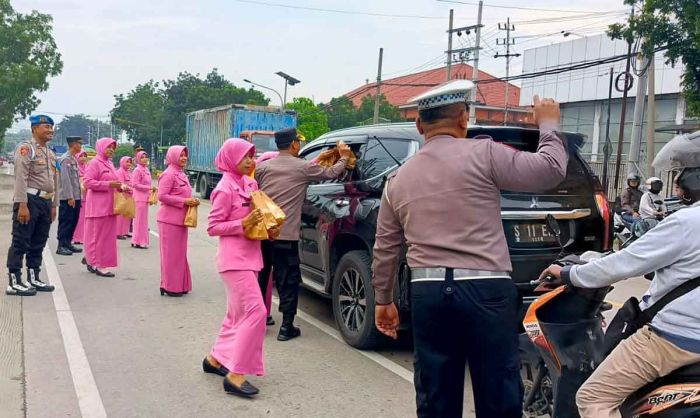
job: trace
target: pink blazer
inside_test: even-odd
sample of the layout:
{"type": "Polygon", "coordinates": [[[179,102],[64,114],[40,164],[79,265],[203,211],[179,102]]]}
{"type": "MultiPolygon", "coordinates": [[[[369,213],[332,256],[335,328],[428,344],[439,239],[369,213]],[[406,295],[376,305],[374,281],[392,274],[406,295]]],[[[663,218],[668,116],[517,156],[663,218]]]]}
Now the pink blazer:
{"type": "Polygon", "coordinates": [[[176,170],[170,167],[163,172],[158,184],[158,199],[161,204],[157,213],[157,221],[174,225],[183,226],[188,207],[184,205],[185,200],[192,197],[192,190],[187,177],[183,171],[176,170]]]}
{"type": "Polygon", "coordinates": [[[84,185],[87,190],[85,202],[85,217],[91,218],[98,217],[113,216],[113,205],[115,189],[109,188],[109,183],[118,180],[115,168],[110,160],[104,161],[94,157],[89,163],[84,176],[84,185]]]}
{"type": "MultiPolygon", "coordinates": [[[[122,168],[118,169],[117,170],[117,174],[118,180],[127,185],[131,188],[132,178],[131,173],[126,170],[122,168]]],[[[129,196],[133,196],[133,191],[129,190],[130,191],[124,192],[124,193],[129,196]]]]}
{"type": "Polygon", "coordinates": [[[149,198],[152,187],[152,177],[150,172],[147,167],[139,165],[133,171],[131,186],[134,190],[133,194],[136,202],[147,202],[149,198]]]}
{"type": "Polygon", "coordinates": [[[251,192],[259,189],[256,181],[246,176],[243,177],[244,185],[244,190],[231,178],[225,174],[211,195],[211,208],[208,219],[208,235],[213,236],[220,236],[217,254],[217,266],[219,273],[231,270],[261,271],[263,265],[260,241],[249,240],[244,235],[242,220],[252,211],[251,192]]]}

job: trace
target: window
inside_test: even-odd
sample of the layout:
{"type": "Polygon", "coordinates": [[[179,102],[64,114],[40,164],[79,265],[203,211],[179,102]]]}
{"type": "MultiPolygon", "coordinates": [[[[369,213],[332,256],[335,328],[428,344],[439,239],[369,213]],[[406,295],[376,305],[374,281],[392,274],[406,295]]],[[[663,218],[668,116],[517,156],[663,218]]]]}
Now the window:
{"type": "Polygon", "coordinates": [[[278,151],[275,140],[274,135],[266,134],[254,134],[252,137],[252,141],[256,148],[256,153],[260,154],[271,151],[278,151]]]}
{"type": "Polygon", "coordinates": [[[384,173],[391,168],[397,165],[395,159],[402,163],[419,148],[417,142],[404,139],[381,139],[381,143],[376,139],[370,139],[367,144],[362,147],[360,155],[358,155],[358,161],[356,170],[363,180],[374,178],[384,173]]]}

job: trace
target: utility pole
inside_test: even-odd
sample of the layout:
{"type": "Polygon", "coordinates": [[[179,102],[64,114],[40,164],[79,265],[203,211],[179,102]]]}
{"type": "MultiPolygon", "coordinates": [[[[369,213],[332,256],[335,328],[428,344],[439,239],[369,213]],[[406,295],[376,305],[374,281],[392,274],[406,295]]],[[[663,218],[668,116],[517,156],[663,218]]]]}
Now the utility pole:
{"type": "Polygon", "coordinates": [[[639,174],[639,166],[641,147],[641,142],[643,127],[643,116],[647,84],[648,67],[649,61],[645,56],[641,60],[641,65],[644,70],[639,76],[635,101],[635,105],[633,119],[633,124],[630,148],[628,159],[629,163],[628,168],[628,174],[639,174]]]}
{"type": "Polygon", "coordinates": [[[478,16],[476,28],[475,55],[473,69],[472,80],[475,85],[471,92],[470,99],[469,124],[476,124],[476,109],[475,107],[477,94],[479,63],[480,45],[481,37],[482,19],[483,1],[480,0],[478,8],[478,16]]]}
{"type": "Polygon", "coordinates": [[[452,45],[453,27],[454,13],[453,9],[450,9],[449,18],[448,40],[447,59],[447,81],[451,80],[452,60],[452,45]]]}
{"type": "Polygon", "coordinates": [[[647,135],[646,158],[647,162],[646,167],[648,176],[655,176],[654,168],[652,165],[655,155],[655,75],[655,56],[652,54],[647,72],[648,76],[648,87],[647,110],[647,135]]]}
{"type": "Polygon", "coordinates": [[[379,118],[380,101],[381,79],[382,70],[383,52],[383,48],[380,48],[379,53],[378,69],[376,86],[375,101],[373,120],[373,124],[378,124],[379,118]]]}
{"type": "MultiPolygon", "coordinates": [[[[624,76],[624,82],[622,102],[620,126],[616,159],[615,183],[616,192],[619,192],[619,184],[621,157],[623,148],[627,101],[628,93],[632,86],[633,79],[630,73],[631,66],[632,42],[628,40],[628,51],[626,63],[626,68],[624,76]],[[631,79],[629,84],[627,78],[631,79]]],[[[634,7],[631,8],[631,16],[634,16],[634,7]]],[[[618,91],[620,90],[618,86],[618,91]]]]}
{"type": "Polygon", "coordinates": [[[613,82],[614,74],[614,67],[610,67],[609,84],[609,95],[607,103],[607,114],[606,131],[605,144],[603,148],[604,155],[603,160],[604,160],[603,167],[603,183],[604,189],[606,194],[609,193],[609,187],[608,168],[610,156],[611,147],[610,132],[611,110],[612,100],[613,82]]]}
{"type": "Polygon", "coordinates": [[[510,82],[508,81],[510,74],[510,57],[518,57],[522,54],[517,53],[515,54],[510,54],[510,49],[511,45],[515,44],[515,39],[511,39],[510,32],[515,30],[515,26],[510,24],[510,18],[508,18],[506,23],[502,24],[500,22],[497,29],[506,31],[506,38],[497,39],[497,45],[506,45],[506,54],[504,55],[497,53],[493,58],[506,58],[506,80],[505,91],[504,114],[503,126],[507,125],[508,117],[509,95],[509,88],[510,82]]]}

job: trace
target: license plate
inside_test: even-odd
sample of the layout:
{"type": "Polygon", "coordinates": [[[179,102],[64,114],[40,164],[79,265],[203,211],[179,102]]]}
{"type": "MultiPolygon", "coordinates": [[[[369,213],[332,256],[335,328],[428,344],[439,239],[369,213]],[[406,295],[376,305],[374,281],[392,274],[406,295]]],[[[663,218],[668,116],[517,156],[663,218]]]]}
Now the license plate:
{"type": "Polygon", "coordinates": [[[556,237],[549,232],[545,223],[521,223],[512,226],[515,242],[518,243],[551,243],[556,242],[556,237]]]}

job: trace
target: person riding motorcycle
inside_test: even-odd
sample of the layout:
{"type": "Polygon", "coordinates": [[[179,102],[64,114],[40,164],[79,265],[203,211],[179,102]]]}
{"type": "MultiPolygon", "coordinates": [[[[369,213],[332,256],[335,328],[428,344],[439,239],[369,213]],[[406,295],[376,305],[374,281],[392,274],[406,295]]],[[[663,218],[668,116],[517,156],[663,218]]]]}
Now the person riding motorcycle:
{"type": "Polygon", "coordinates": [[[664,203],[664,199],[660,194],[663,189],[664,183],[659,177],[650,177],[646,182],[648,189],[642,197],[639,207],[639,212],[641,219],[654,219],[661,220],[666,215],[667,209],[664,203]]]}
{"type": "MultiPolygon", "coordinates": [[[[675,180],[682,200],[689,208],[676,212],[622,251],[581,265],[563,267],[553,264],[543,272],[540,278],[553,277],[573,286],[585,288],[601,288],[622,280],[655,271],[655,277],[639,303],[642,310],[647,308],[681,284],[696,277],[700,271],[700,203],[700,132],[666,144],[671,149],[660,153],[654,163],[657,170],[682,168],[675,180]]],[[[700,288],[696,288],[670,303],[655,316],[651,323],[620,343],[600,365],[578,391],[576,398],[577,407],[582,418],[621,418],[619,408],[625,398],[644,385],[681,367],[700,362],[700,288]]]]}
{"type": "Polygon", "coordinates": [[[639,212],[640,207],[640,203],[643,193],[639,188],[641,180],[637,174],[631,173],[627,178],[627,187],[624,191],[621,197],[621,207],[622,211],[621,216],[625,221],[632,224],[641,218],[639,212]]]}

